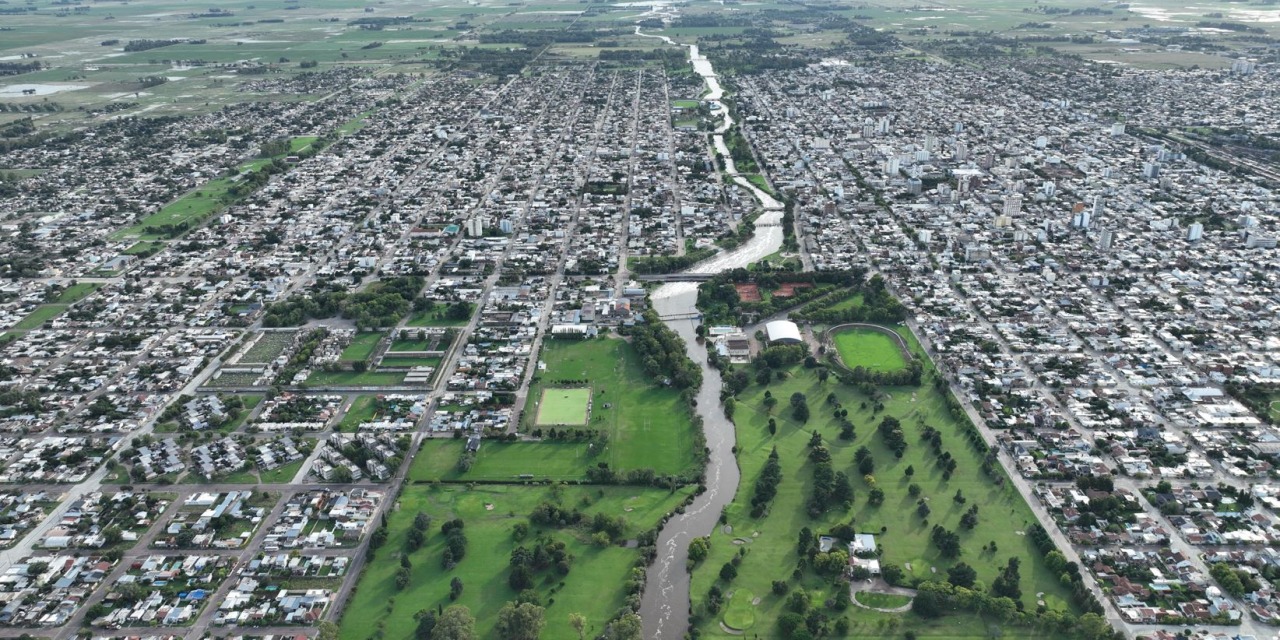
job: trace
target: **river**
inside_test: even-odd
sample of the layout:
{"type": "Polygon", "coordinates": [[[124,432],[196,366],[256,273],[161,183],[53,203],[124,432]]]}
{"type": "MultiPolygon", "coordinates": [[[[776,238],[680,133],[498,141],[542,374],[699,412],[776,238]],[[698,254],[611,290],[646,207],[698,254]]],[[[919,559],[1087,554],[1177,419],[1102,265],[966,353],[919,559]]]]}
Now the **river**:
{"type": "MultiPolygon", "coordinates": [[[[693,538],[709,535],[717,525],[722,509],[732,501],[739,485],[740,475],[733,449],[736,443],[735,426],[724,417],[719,400],[721,378],[719,371],[707,365],[707,349],[695,339],[696,319],[666,320],[666,324],[684,339],[688,356],[703,369],[703,383],[697,395],[697,412],[701,416],[709,454],[704,491],[681,513],[670,519],[658,535],[657,558],[647,571],[647,581],[640,608],[644,637],[648,639],[677,640],[682,639],[689,625],[690,577],[686,569],[688,545],[693,538]]],[[[717,110],[722,119],[713,136],[713,142],[734,182],[750,191],[764,210],[755,221],[755,232],[752,238],[732,251],[722,252],[689,268],[688,273],[715,273],[746,266],[778,251],[783,241],[781,222],[783,205],[738,174],[724,140],[724,134],[734,123],[729,111],[722,106],[717,110]]],[[[686,317],[696,312],[697,283],[675,282],[662,285],[650,296],[656,311],[663,317],[686,317]]],[[[688,45],[690,60],[696,73],[702,76],[708,91],[701,99],[719,102],[724,93],[710,61],[699,53],[696,45],[688,45]]],[[[667,44],[681,46],[668,37],[645,34],[636,26],[636,35],[663,39],[667,44]]]]}

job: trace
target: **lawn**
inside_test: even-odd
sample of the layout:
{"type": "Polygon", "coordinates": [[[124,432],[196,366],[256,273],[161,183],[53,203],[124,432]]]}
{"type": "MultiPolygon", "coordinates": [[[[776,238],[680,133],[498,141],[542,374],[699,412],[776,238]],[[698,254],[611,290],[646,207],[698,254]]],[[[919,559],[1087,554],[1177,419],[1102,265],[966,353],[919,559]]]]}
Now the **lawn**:
{"type": "Polygon", "coordinates": [[[271,484],[279,484],[290,483],[307,459],[304,458],[282,466],[270,471],[265,471],[259,470],[259,474],[262,483],[271,484]]]}
{"type": "Polygon", "coordinates": [[[46,322],[56,317],[65,311],[70,306],[66,304],[44,304],[37,307],[29,314],[17,322],[11,329],[18,331],[27,331],[39,328],[46,322]]]}
{"type": "Polygon", "coordinates": [[[461,327],[467,325],[474,313],[475,309],[475,305],[471,304],[471,313],[466,318],[460,319],[451,319],[445,316],[445,309],[441,307],[431,311],[419,311],[414,313],[407,322],[405,326],[412,327],[461,327]]]}
{"type": "Polygon", "coordinates": [[[356,334],[352,341],[343,351],[340,357],[340,361],[345,362],[357,362],[368,361],[372,356],[383,334],[380,332],[362,332],[356,334]]]}
{"type": "Polygon", "coordinates": [[[842,362],[851,369],[861,367],[873,371],[895,371],[906,367],[906,362],[896,340],[882,332],[871,329],[854,327],[840,330],[833,335],[833,341],[842,362]]]}
{"type": "MultiPolygon", "coordinates": [[[[659,474],[677,474],[689,470],[696,462],[694,447],[695,438],[690,414],[678,391],[655,382],[643,370],[638,353],[628,342],[613,337],[587,340],[547,340],[539,355],[547,367],[536,376],[529,394],[530,399],[541,398],[543,389],[591,381],[592,407],[587,428],[606,431],[609,443],[601,459],[616,470],[652,469],[659,474]]],[[[524,431],[533,431],[537,405],[531,402],[525,411],[524,431]]]]}
{"type": "Polygon", "coordinates": [[[557,426],[562,425],[579,426],[587,423],[591,398],[591,387],[577,388],[560,388],[544,388],[541,393],[536,420],[536,426],[557,426]]]}
{"type": "Polygon", "coordinates": [[[134,255],[143,257],[147,257],[159,252],[167,245],[164,241],[150,240],[148,241],[140,241],[133,244],[123,252],[126,255],[134,255]]]}
{"type": "Polygon", "coordinates": [[[863,591],[856,594],[855,599],[860,603],[870,607],[882,609],[895,609],[906,605],[913,599],[909,596],[877,592],[873,592],[863,591]]]}
{"type": "MultiPolygon", "coordinates": [[[[830,379],[822,384],[813,371],[797,367],[789,370],[790,378],[766,387],[754,384],[738,397],[736,414],[738,458],[743,480],[735,499],[724,511],[732,533],[717,529],[712,535],[711,554],[694,572],[692,590],[695,611],[703,611],[707,592],[714,583],[723,590],[748,589],[763,599],[755,609],[755,627],[762,635],[775,632],[784,598],[771,593],[771,582],[789,576],[797,565],[796,535],[805,526],[822,535],[837,524],[853,521],[859,531],[875,534],[882,553],[881,562],[912,567],[907,573],[923,579],[942,575],[954,562],[963,561],[974,567],[980,580],[988,585],[1011,556],[1020,559],[1022,603],[1031,611],[1036,607],[1036,592],[1043,592],[1050,608],[1069,609],[1067,590],[1042,562],[1042,555],[1022,532],[1037,520],[1009,482],[999,487],[981,471],[982,457],[967,442],[960,423],[948,412],[943,396],[930,385],[882,388],[884,412],[874,413],[874,402],[857,390],[830,379]],[[810,434],[816,429],[830,450],[834,469],[848,474],[855,494],[853,507],[845,512],[837,506],[814,519],[808,513],[814,466],[808,459],[810,434]],[[750,517],[753,487],[771,450],[778,447],[782,477],[769,513],[759,518],[750,517]],[[769,434],[763,400],[765,390],[784,400],[797,391],[806,394],[813,415],[806,425],[794,420],[785,400],[773,411],[778,434],[769,434]],[[943,446],[959,463],[950,480],[944,480],[931,446],[920,439],[921,424],[933,426],[942,434],[943,446]],[[875,462],[874,477],[886,496],[883,505],[873,506],[866,501],[870,488],[855,465],[854,454],[859,447],[867,446],[875,462]],[[899,418],[908,444],[900,460],[886,446],[874,427],[887,415],[899,418]],[[935,523],[959,534],[963,553],[957,561],[943,557],[930,541],[929,533],[935,523]],[[852,442],[839,439],[839,427],[825,398],[832,392],[847,411],[857,434],[852,442]],[[718,579],[719,568],[740,549],[747,550],[734,581],[727,585],[718,579]],[[919,484],[932,509],[927,523],[916,514],[916,498],[909,496],[908,485],[919,484]],[[958,525],[963,511],[975,504],[979,506],[978,523],[972,531],[958,525]],[[951,499],[959,489],[968,502],[962,506],[951,499]],[[995,541],[995,554],[981,549],[995,541]],[[909,479],[904,472],[910,465],[915,473],[909,479]]],[[[900,638],[903,630],[914,630],[922,637],[984,637],[982,618],[966,614],[946,617],[966,630],[949,625],[933,625],[912,615],[892,615],[849,609],[854,634],[900,638]],[[876,616],[900,618],[898,633],[887,633],[876,616]]],[[[816,604],[831,596],[831,580],[808,570],[799,581],[790,580],[791,589],[805,587],[816,604]]],[[[716,616],[703,615],[698,627],[704,637],[729,637],[719,626],[723,610],[716,616]]]]}
{"type": "Polygon", "coordinates": [[[312,387],[319,386],[395,386],[403,383],[405,375],[403,371],[397,372],[367,371],[363,372],[347,371],[316,371],[312,372],[303,385],[312,387]]]}
{"type": "Polygon", "coordinates": [[[143,237],[151,233],[160,233],[161,237],[181,234],[165,234],[159,231],[160,226],[196,223],[225,205],[224,197],[228,196],[230,188],[236,183],[235,179],[228,177],[214,179],[190,191],[134,225],[118,230],[111,234],[111,238],[116,240],[128,237],[143,237]]]}
{"type": "Polygon", "coordinates": [[[439,367],[442,360],[440,357],[422,356],[400,356],[388,354],[379,362],[379,366],[390,367],[417,367],[421,366],[434,367],[439,367]]]}
{"type": "MultiPolygon", "coordinates": [[[[375,637],[387,640],[411,640],[415,626],[414,613],[449,605],[449,583],[455,576],[462,580],[464,589],[456,603],[468,607],[476,619],[476,638],[493,638],[498,609],[517,595],[508,585],[510,552],[518,545],[511,534],[516,523],[528,523],[528,515],[540,502],[553,501],[569,509],[580,509],[589,516],[598,513],[622,517],[628,525],[623,537],[631,538],[651,528],[693,490],[689,487],[673,493],[663,490],[630,487],[492,486],[409,486],[399,496],[399,508],[390,515],[388,540],[365,570],[341,621],[340,640],[364,640],[375,637]],[[409,553],[411,568],[409,585],[398,592],[394,579],[410,526],[418,511],[433,517],[424,547],[409,553]],[[441,523],[457,517],[465,522],[467,553],[453,570],[441,570],[444,545],[441,523]]],[[[523,545],[528,548],[542,535],[564,542],[573,559],[567,576],[544,570],[535,574],[535,588],[546,608],[545,627],[540,637],[548,640],[577,638],[568,621],[569,613],[583,614],[594,637],[624,602],[625,584],[639,551],[618,546],[599,547],[589,544],[587,532],[574,529],[541,529],[532,525],[523,545]]]]}
{"type": "Polygon", "coordinates": [[[527,479],[569,481],[585,479],[586,470],[594,459],[588,443],[530,442],[501,442],[484,440],[470,470],[464,473],[456,469],[463,450],[465,441],[458,439],[431,439],[426,441],[410,467],[409,476],[410,481],[516,481],[527,479]]]}
{"type": "Polygon", "coordinates": [[[673,107],[687,109],[697,109],[701,104],[698,100],[684,99],[673,100],[672,103],[673,107]]]}
{"type": "Polygon", "coordinates": [[[372,421],[376,417],[377,409],[377,398],[373,395],[362,395],[356,397],[347,412],[337,426],[337,430],[341,432],[354,432],[359,424],[372,421]]]}
{"type": "Polygon", "coordinates": [[[744,588],[734,589],[723,615],[723,621],[726,626],[741,631],[749,629],[754,625],[755,617],[754,613],[755,607],[752,603],[754,596],[750,591],[744,588]]]}
{"type": "Polygon", "coordinates": [[[68,287],[61,292],[55,303],[60,304],[72,304],[86,297],[101,287],[104,283],[91,283],[81,282],[68,287]]]}

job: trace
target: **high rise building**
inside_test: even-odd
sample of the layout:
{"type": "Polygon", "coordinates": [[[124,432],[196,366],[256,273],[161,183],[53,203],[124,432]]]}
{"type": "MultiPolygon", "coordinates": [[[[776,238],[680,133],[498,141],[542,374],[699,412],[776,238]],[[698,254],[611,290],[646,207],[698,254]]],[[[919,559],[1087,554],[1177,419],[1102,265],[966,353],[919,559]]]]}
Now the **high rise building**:
{"type": "Polygon", "coordinates": [[[484,234],[484,221],[482,216],[476,215],[466,220],[466,228],[467,234],[471,237],[482,237],[484,234]]]}
{"type": "Polygon", "coordinates": [[[1022,198],[1020,195],[1013,195],[1005,198],[1002,211],[1003,215],[1011,217],[1016,216],[1021,212],[1022,198]]]}
{"type": "Polygon", "coordinates": [[[1187,241],[1194,242],[1200,240],[1203,236],[1203,224],[1198,222],[1190,225],[1188,228],[1186,237],[1187,241]]]}
{"type": "Polygon", "coordinates": [[[1100,232],[1097,244],[1099,250],[1106,251],[1111,249],[1114,238],[1114,234],[1111,230],[1105,229],[1100,232]]]}
{"type": "Polygon", "coordinates": [[[1124,122],[1116,122],[1111,125],[1110,131],[1112,136],[1120,136],[1124,134],[1126,126],[1124,122]]]}

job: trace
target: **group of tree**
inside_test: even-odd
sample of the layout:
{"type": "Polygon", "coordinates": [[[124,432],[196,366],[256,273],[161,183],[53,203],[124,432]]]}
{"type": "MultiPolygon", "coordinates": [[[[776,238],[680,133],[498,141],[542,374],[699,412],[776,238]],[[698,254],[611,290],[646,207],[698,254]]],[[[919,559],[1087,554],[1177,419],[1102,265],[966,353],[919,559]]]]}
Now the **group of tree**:
{"type": "Polygon", "coordinates": [[[643,365],[647,374],[665,382],[678,389],[697,389],[701,384],[702,376],[700,367],[687,357],[682,339],[663,323],[655,311],[649,309],[644,312],[644,322],[636,325],[630,330],[633,345],[639,353],[643,365]]]}
{"type": "Polygon", "coordinates": [[[790,398],[790,404],[792,408],[792,417],[796,420],[802,423],[807,422],[810,416],[810,409],[807,402],[807,397],[802,392],[794,392],[790,398]]]}
{"type": "Polygon", "coordinates": [[[894,452],[896,457],[901,458],[904,454],[907,443],[899,420],[891,416],[886,416],[881,421],[876,430],[880,435],[886,447],[894,452]]]}
{"type": "Polygon", "coordinates": [[[534,576],[540,572],[553,570],[561,576],[569,574],[573,557],[568,552],[564,542],[552,540],[548,537],[542,537],[529,549],[523,546],[517,546],[510,555],[508,583],[512,590],[519,592],[535,587],[534,576]]]}
{"type": "Polygon", "coordinates": [[[931,531],[930,539],[934,546],[939,549],[942,556],[946,558],[954,558],[959,557],[961,550],[961,546],[959,536],[954,532],[946,529],[939,525],[934,525],[931,531]]]}
{"type": "Polygon", "coordinates": [[[444,535],[446,543],[442,558],[442,565],[445,570],[450,570],[460,562],[466,554],[467,540],[464,530],[464,523],[462,519],[455,519],[442,524],[441,530],[444,535]]]}
{"type": "Polygon", "coordinates": [[[411,552],[420,549],[425,542],[427,534],[431,524],[431,517],[424,513],[418,512],[415,516],[409,531],[406,536],[405,547],[407,552],[411,552]]]}
{"type": "Polygon", "coordinates": [[[751,500],[752,507],[751,516],[759,519],[768,513],[770,503],[777,494],[777,486],[781,479],[781,469],[777,450],[775,446],[771,452],[762,471],[755,484],[754,493],[751,500]]]}
{"type": "Polygon", "coordinates": [[[808,504],[808,511],[811,517],[818,517],[833,508],[848,509],[853,505],[854,493],[849,478],[844,472],[835,471],[831,463],[830,453],[825,446],[821,444],[821,437],[815,431],[810,442],[810,459],[815,463],[811,498],[808,504]]]}
{"type": "Polygon", "coordinates": [[[638,274],[664,274],[678,272],[691,266],[716,254],[717,250],[713,248],[700,248],[687,251],[683,256],[669,255],[656,255],[628,258],[628,265],[631,271],[638,274]]]}
{"type": "Polygon", "coordinates": [[[358,328],[375,328],[395,325],[410,311],[413,301],[423,286],[423,280],[417,276],[402,276],[378,281],[357,292],[349,293],[342,286],[335,284],[321,286],[269,306],[266,310],[263,320],[264,327],[299,326],[311,319],[324,319],[340,315],[355,322],[358,328]]]}

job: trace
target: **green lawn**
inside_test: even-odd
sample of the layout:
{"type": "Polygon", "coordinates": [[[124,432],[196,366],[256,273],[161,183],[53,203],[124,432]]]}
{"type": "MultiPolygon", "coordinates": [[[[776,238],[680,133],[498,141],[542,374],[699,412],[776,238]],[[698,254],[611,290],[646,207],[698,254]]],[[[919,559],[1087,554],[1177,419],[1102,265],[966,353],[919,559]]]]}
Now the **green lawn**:
{"type": "Polygon", "coordinates": [[[227,196],[230,189],[237,182],[233,178],[221,177],[212,180],[190,191],[134,225],[118,230],[111,234],[111,238],[117,240],[129,237],[145,237],[150,233],[157,232],[159,227],[199,221],[225,205],[223,198],[227,196]]]}
{"type": "Polygon", "coordinates": [[[375,418],[377,410],[377,398],[373,395],[361,395],[356,398],[337,426],[337,431],[354,432],[359,424],[371,421],[375,418]]]}
{"type": "Polygon", "coordinates": [[[405,372],[392,372],[370,371],[363,372],[347,371],[314,371],[305,382],[305,386],[393,386],[404,382],[405,372]]]}
{"type": "Polygon", "coordinates": [[[508,443],[484,440],[470,470],[464,473],[457,470],[457,463],[463,451],[464,441],[460,439],[432,439],[425,442],[409,470],[409,479],[413,481],[455,481],[464,480],[487,481],[520,481],[524,475],[539,480],[572,481],[585,479],[587,469],[594,460],[588,443],[527,442],[508,443]]]}
{"type": "Polygon", "coordinates": [[[352,341],[343,351],[340,357],[340,361],[345,362],[353,362],[368,361],[371,357],[379,342],[383,334],[380,332],[362,332],[356,334],[352,341]]]}
{"type": "Polygon", "coordinates": [[[754,611],[756,607],[752,603],[754,596],[750,591],[744,588],[735,589],[723,614],[723,621],[726,626],[741,631],[749,629],[754,625],[755,617],[754,611]]]}
{"type": "Polygon", "coordinates": [[[39,328],[46,322],[56,317],[65,311],[70,306],[66,304],[45,304],[37,307],[29,314],[14,325],[12,329],[16,331],[27,331],[39,328]]]}
{"type": "Polygon", "coordinates": [[[291,482],[294,477],[305,462],[306,458],[304,458],[282,466],[270,471],[259,471],[262,483],[273,484],[281,484],[291,482]]]}
{"type": "Polygon", "coordinates": [[[123,253],[127,255],[149,256],[159,252],[166,246],[166,242],[153,240],[151,241],[140,241],[127,248],[123,253]]]}
{"type": "MultiPolygon", "coordinates": [[[[771,594],[771,581],[787,578],[797,566],[796,535],[805,526],[822,535],[837,523],[853,521],[859,531],[877,534],[883,563],[912,564],[909,574],[920,578],[945,577],[945,569],[960,560],[969,563],[987,585],[1011,556],[1021,561],[1021,590],[1025,607],[1035,609],[1037,592],[1044,591],[1050,608],[1069,609],[1067,590],[1042,562],[1042,555],[1022,532],[1037,520],[1009,482],[1000,488],[980,470],[982,458],[968,443],[959,424],[946,409],[943,397],[930,386],[883,388],[885,411],[875,415],[867,396],[832,379],[822,384],[813,371],[794,367],[789,378],[766,387],[775,397],[787,399],[796,391],[807,395],[813,415],[806,425],[793,420],[785,399],[774,411],[778,434],[770,436],[762,400],[766,388],[755,384],[739,395],[735,417],[738,437],[738,458],[743,480],[735,499],[725,510],[732,534],[717,529],[712,535],[712,555],[693,572],[694,611],[701,611],[710,586],[718,582],[723,590],[747,589],[763,598],[755,610],[755,627],[762,635],[775,632],[784,598],[771,594]],[[813,465],[808,459],[810,433],[817,429],[831,452],[834,469],[849,474],[855,494],[854,507],[846,513],[837,507],[814,519],[806,508],[812,492],[813,465]],[[760,518],[750,517],[752,490],[771,449],[777,446],[783,476],[768,514],[760,518]],[[942,433],[944,450],[951,453],[959,464],[950,480],[944,480],[931,447],[920,440],[921,424],[931,425],[942,433]],[[879,507],[867,503],[869,490],[854,462],[855,450],[866,445],[875,460],[874,476],[887,497],[879,507]],[[874,429],[886,414],[900,419],[908,444],[903,458],[897,459],[874,429]],[[958,560],[944,559],[928,539],[931,528],[936,523],[959,533],[964,551],[958,560]],[[824,399],[834,392],[856,426],[856,439],[851,442],[840,440],[838,425],[824,399]],[[718,571],[741,547],[747,549],[736,579],[727,586],[718,580],[718,571]],[[927,525],[916,513],[916,500],[907,493],[909,483],[919,484],[932,509],[927,525]],[[958,526],[961,515],[973,503],[979,506],[979,524],[970,532],[958,526]],[[959,489],[969,503],[960,506],[951,499],[959,489]],[[993,540],[999,550],[993,554],[981,549],[993,540]],[[914,476],[906,478],[906,467],[913,466],[914,476]],[[748,541],[742,545],[731,544],[735,537],[748,541]]],[[[947,616],[956,625],[933,625],[912,615],[894,616],[850,609],[853,636],[900,638],[903,630],[914,630],[922,637],[984,637],[984,620],[972,615],[947,616]],[[877,616],[901,618],[899,632],[888,634],[877,616]]],[[[807,570],[800,582],[790,581],[792,590],[800,586],[811,592],[817,604],[831,596],[831,580],[807,570]]],[[[698,628],[704,637],[729,637],[719,626],[720,616],[702,616],[698,628]]]]}
{"type": "Polygon", "coordinates": [[[104,285],[101,283],[92,283],[80,282],[64,289],[59,296],[55,303],[60,304],[72,304],[86,297],[104,285]]]}
{"type": "Polygon", "coordinates": [[[671,101],[674,108],[675,107],[686,109],[695,109],[699,107],[700,103],[698,100],[681,99],[671,101]]]}
{"type": "Polygon", "coordinates": [[[913,599],[909,596],[876,592],[864,592],[856,593],[855,598],[858,602],[870,607],[882,609],[895,609],[906,605],[913,599]]]}
{"type": "Polygon", "coordinates": [[[591,399],[591,387],[581,388],[569,388],[547,387],[542,390],[535,424],[539,426],[558,426],[562,425],[577,426],[586,424],[588,417],[588,409],[591,399]]]}
{"type": "Polygon", "coordinates": [[[843,329],[833,335],[833,341],[842,362],[849,368],[863,367],[873,371],[895,371],[905,367],[906,363],[898,344],[891,336],[872,329],[854,327],[843,329]]]}
{"type": "Polygon", "coordinates": [[[653,469],[657,474],[680,473],[690,469],[697,461],[692,450],[695,440],[690,414],[678,391],[655,383],[643,370],[637,350],[624,340],[611,338],[588,340],[550,340],[544,343],[539,359],[546,363],[546,370],[539,372],[529,394],[531,401],[526,408],[524,431],[532,431],[539,406],[533,399],[539,399],[544,388],[591,381],[592,409],[588,428],[604,430],[609,436],[608,447],[602,457],[614,470],[653,469]]]}
{"type": "Polygon", "coordinates": [[[430,311],[423,311],[415,312],[406,323],[406,326],[413,327],[460,327],[466,325],[475,311],[475,305],[470,305],[472,312],[467,318],[461,319],[450,319],[445,316],[445,311],[443,307],[430,311]]]}
{"type": "MultiPolygon", "coordinates": [[[[693,490],[688,487],[677,492],[629,487],[480,486],[470,490],[464,485],[408,486],[399,497],[400,508],[390,515],[390,536],[364,573],[341,622],[340,640],[365,640],[375,637],[391,640],[412,640],[415,625],[414,612],[451,604],[448,596],[450,580],[458,576],[465,587],[456,603],[468,607],[476,618],[476,638],[493,638],[498,609],[517,595],[508,587],[509,557],[516,544],[511,533],[516,523],[528,523],[527,515],[542,501],[558,501],[565,508],[623,517],[628,524],[625,538],[651,528],[693,490]],[[419,511],[433,517],[425,546],[408,554],[412,566],[409,586],[397,591],[394,578],[410,524],[419,511]],[[440,525],[453,517],[464,520],[467,554],[453,570],[441,569],[444,540],[440,525]]],[[[570,612],[585,615],[589,628],[598,633],[624,602],[624,585],[639,554],[637,550],[614,546],[601,548],[588,544],[586,533],[573,529],[539,529],[533,525],[523,545],[529,548],[540,535],[565,543],[573,557],[569,574],[562,576],[550,571],[535,573],[535,589],[546,607],[546,625],[540,637],[547,640],[577,638],[568,621],[570,612]]]]}
{"type": "Polygon", "coordinates": [[[383,357],[380,362],[380,366],[391,367],[416,367],[420,366],[439,367],[442,360],[440,357],[397,356],[389,354],[383,357]]]}
{"type": "Polygon", "coordinates": [[[289,152],[295,154],[305,149],[313,144],[318,138],[317,136],[299,136],[291,139],[290,142],[289,152]]]}

